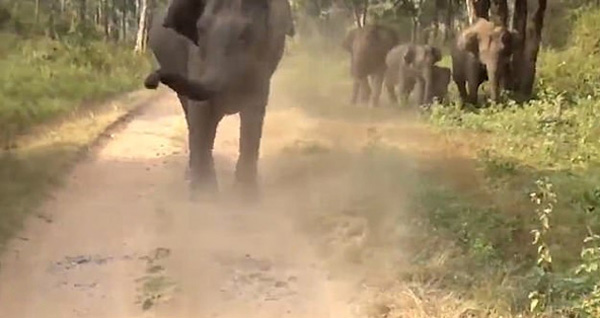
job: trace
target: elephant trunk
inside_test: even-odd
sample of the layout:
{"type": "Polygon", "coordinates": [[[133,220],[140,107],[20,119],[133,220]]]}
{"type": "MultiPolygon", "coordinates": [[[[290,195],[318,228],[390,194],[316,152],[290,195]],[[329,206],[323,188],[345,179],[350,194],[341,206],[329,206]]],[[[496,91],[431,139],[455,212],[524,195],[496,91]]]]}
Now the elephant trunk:
{"type": "Polygon", "coordinates": [[[197,101],[204,101],[210,99],[218,90],[218,84],[208,79],[196,80],[190,79],[184,76],[174,73],[167,73],[159,71],[160,81],[178,94],[197,101]]]}

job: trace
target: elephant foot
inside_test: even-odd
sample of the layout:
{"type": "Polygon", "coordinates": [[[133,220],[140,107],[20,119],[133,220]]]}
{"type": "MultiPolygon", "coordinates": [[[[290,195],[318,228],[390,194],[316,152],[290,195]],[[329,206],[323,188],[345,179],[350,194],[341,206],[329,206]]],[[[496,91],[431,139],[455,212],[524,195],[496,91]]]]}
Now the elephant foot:
{"type": "Polygon", "coordinates": [[[260,188],[256,182],[246,182],[236,181],[234,185],[234,190],[236,195],[243,203],[248,204],[256,204],[260,202],[261,197],[261,193],[260,188]]]}
{"type": "Polygon", "coordinates": [[[189,185],[190,201],[196,202],[217,201],[219,194],[219,189],[216,180],[199,180],[192,178],[189,181],[189,185]]]}

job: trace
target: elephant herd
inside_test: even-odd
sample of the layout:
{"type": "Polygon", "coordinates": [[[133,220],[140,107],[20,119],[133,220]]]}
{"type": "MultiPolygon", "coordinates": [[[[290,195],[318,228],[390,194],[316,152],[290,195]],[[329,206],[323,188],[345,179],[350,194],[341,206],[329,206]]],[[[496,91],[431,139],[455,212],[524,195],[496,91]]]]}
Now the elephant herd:
{"type": "Polygon", "coordinates": [[[434,46],[425,44],[399,43],[399,37],[393,29],[382,25],[369,25],[349,31],[341,45],[350,55],[350,71],[353,81],[351,103],[355,104],[359,98],[363,102],[369,102],[373,107],[378,105],[382,89],[385,84],[391,103],[398,103],[396,88],[403,101],[407,101],[412,92],[418,105],[430,104],[434,99],[443,100],[446,96],[451,78],[456,83],[462,102],[477,104],[478,90],[481,84],[486,81],[490,82],[491,99],[498,101],[501,88],[510,85],[510,63],[514,35],[506,28],[484,19],[479,19],[474,23],[460,33],[451,49],[452,69],[435,64],[442,59],[442,51],[434,46]]]}
{"type": "MultiPolygon", "coordinates": [[[[158,67],[148,75],[144,82],[146,88],[155,90],[161,82],[176,93],[184,113],[188,129],[189,157],[188,175],[192,193],[216,193],[218,187],[213,159],[213,146],[218,125],[225,115],[240,114],[239,156],[236,164],[235,183],[245,193],[255,198],[257,187],[257,168],[263,125],[272,76],[277,68],[284,52],[286,36],[294,37],[295,31],[289,0],[171,0],[165,10],[157,11],[148,32],[148,43],[158,67]]],[[[450,69],[435,65],[442,57],[441,50],[427,45],[401,44],[395,31],[385,27],[374,25],[355,30],[349,33],[343,45],[351,54],[352,66],[351,71],[354,78],[352,101],[356,102],[360,92],[362,100],[368,99],[371,93],[368,77],[374,82],[373,103],[377,104],[384,81],[392,100],[396,101],[395,87],[404,99],[412,90],[417,90],[419,103],[429,103],[434,97],[441,98],[445,97],[450,77],[450,69]]],[[[497,98],[500,85],[506,85],[507,61],[510,54],[511,34],[504,28],[495,26],[484,20],[480,20],[460,34],[453,52],[453,76],[463,99],[476,102],[478,86],[488,78],[492,84],[492,97],[497,98]]]]}

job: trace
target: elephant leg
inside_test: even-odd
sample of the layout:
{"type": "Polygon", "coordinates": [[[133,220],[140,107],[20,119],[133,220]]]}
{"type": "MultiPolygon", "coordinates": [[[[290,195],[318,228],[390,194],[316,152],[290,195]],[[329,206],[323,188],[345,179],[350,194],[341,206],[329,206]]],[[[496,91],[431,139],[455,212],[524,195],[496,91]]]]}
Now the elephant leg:
{"type": "Polygon", "coordinates": [[[361,102],[366,103],[370,100],[371,94],[372,94],[368,76],[365,76],[361,81],[360,86],[362,94],[361,97],[361,102]]]}
{"type": "Polygon", "coordinates": [[[189,102],[189,106],[187,111],[190,155],[189,154],[190,184],[193,191],[206,191],[214,193],[218,191],[218,187],[212,154],[217,127],[224,114],[215,112],[214,107],[211,107],[204,102],[189,102]]]}
{"type": "MultiPolygon", "coordinates": [[[[181,95],[177,95],[183,110],[186,123],[189,132],[189,118],[188,114],[189,100],[185,97],[181,95]]],[[[188,180],[190,179],[190,167],[189,164],[186,168],[185,173],[185,179],[188,180]]]]}
{"type": "Polygon", "coordinates": [[[356,104],[360,90],[360,84],[361,84],[360,80],[355,78],[353,81],[352,95],[351,98],[351,104],[356,104]]]}
{"type": "Polygon", "coordinates": [[[384,76],[384,70],[382,70],[373,75],[373,83],[374,89],[373,94],[371,100],[371,107],[375,107],[379,106],[379,101],[382,89],[384,76]]]}
{"type": "Polygon", "coordinates": [[[467,81],[468,90],[468,94],[467,101],[473,105],[477,105],[478,101],[478,92],[479,86],[480,86],[478,77],[474,76],[470,76],[470,77],[467,81]]]}
{"type": "Polygon", "coordinates": [[[258,107],[252,107],[243,109],[240,113],[240,120],[241,124],[240,131],[239,156],[236,167],[235,175],[237,184],[245,187],[246,190],[257,191],[257,168],[259,152],[266,106],[266,101],[258,107]]]}
{"type": "Polygon", "coordinates": [[[186,124],[189,125],[188,115],[189,101],[187,98],[182,95],[180,95],[178,94],[177,96],[182,106],[182,107],[186,121],[186,124]]]}
{"type": "Polygon", "coordinates": [[[401,97],[402,102],[405,106],[408,102],[410,94],[414,88],[416,81],[414,78],[405,76],[401,76],[400,78],[399,89],[401,97]]]}
{"type": "Polygon", "coordinates": [[[467,95],[466,84],[465,80],[460,79],[460,80],[455,79],[454,81],[457,87],[459,94],[460,98],[463,103],[467,101],[468,96],[467,95]]]}
{"type": "Polygon", "coordinates": [[[412,91],[416,92],[415,101],[416,99],[417,106],[421,106],[425,104],[425,92],[426,88],[425,87],[426,85],[425,80],[419,78],[419,79],[415,80],[415,83],[413,87],[412,91]]]}
{"type": "Polygon", "coordinates": [[[477,61],[471,61],[468,65],[466,82],[467,82],[468,91],[467,98],[467,102],[477,106],[478,100],[478,91],[479,87],[484,80],[487,75],[484,67],[477,61]]]}
{"type": "Polygon", "coordinates": [[[398,98],[395,92],[395,86],[397,83],[397,79],[393,78],[394,77],[389,74],[387,74],[385,78],[385,84],[388,95],[390,100],[393,104],[397,104],[398,102],[398,98]]]}

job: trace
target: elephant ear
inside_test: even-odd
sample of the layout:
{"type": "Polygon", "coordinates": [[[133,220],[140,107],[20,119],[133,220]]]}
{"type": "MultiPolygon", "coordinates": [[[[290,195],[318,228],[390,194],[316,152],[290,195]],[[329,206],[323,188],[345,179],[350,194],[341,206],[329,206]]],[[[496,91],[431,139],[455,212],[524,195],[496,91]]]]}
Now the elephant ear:
{"type": "Polygon", "coordinates": [[[439,62],[442,58],[442,53],[440,49],[436,47],[431,46],[430,45],[428,50],[432,57],[432,61],[434,65],[436,63],[439,62]]]}
{"type": "Polygon", "coordinates": [[[466,30],[458,39],[457,45],[459,49],[465,51],[470,52],[478,57],[479,51],[479,37],[478,33],[474,30],[466,30]]]}
{"type": "Polygon", "coordinates": [[[342,48],[347,51],[350,52],[352,51],[352,45],[354,41],[354,39],[359,29],[354,29],[350,31],[349,31],[345,37],[342,43],[342,48]]]}
{"type": "Polygon", "coordinates": [[[405,65],[409,65],[413,63],[415,59],[416,55],[416,51],[414,47],[414,46],[411,45],[407,47],[402,57],[405,64],[405,65]]]}
{"type": "Polygon", "coordinates": [[[198,32],[196,24],[203,12],[206,4],[206,0],[172,0],[172,1],[168,8],[167,13],[163,22],[163,27],[174,30],[176,32],[184,36],[194,43],[198,45],[198,32]]]}

